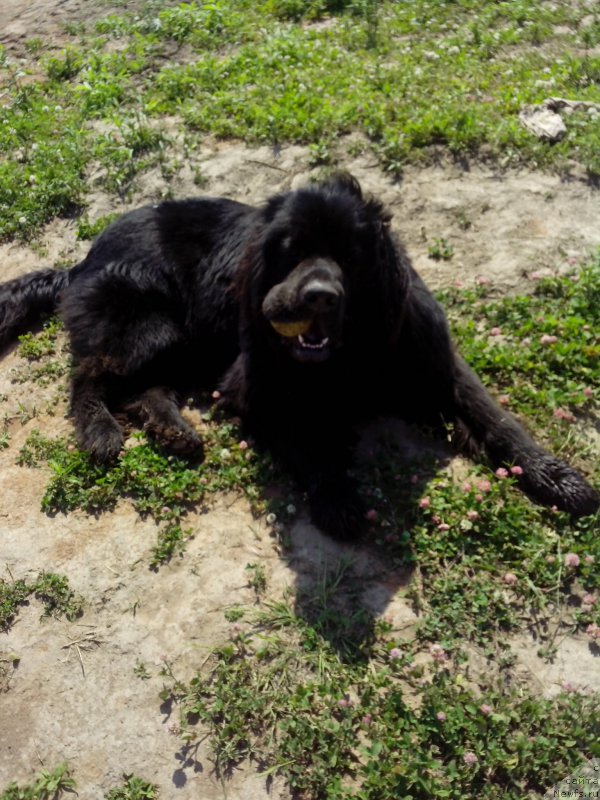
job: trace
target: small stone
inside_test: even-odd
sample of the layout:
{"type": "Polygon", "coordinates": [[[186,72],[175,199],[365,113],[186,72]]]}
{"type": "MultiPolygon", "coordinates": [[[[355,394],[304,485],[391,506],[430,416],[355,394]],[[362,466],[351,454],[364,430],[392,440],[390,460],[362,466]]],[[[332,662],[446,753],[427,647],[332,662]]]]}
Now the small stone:
{"type": "Polygon", "coordinates": [[[519,113],[519,118],[524,127],[535,136],[540,139],[552,142],[560,141],[565,135],[567,131],[565,124],[559,114],[546,108],[545,107],[526,107],[519,113]]]}

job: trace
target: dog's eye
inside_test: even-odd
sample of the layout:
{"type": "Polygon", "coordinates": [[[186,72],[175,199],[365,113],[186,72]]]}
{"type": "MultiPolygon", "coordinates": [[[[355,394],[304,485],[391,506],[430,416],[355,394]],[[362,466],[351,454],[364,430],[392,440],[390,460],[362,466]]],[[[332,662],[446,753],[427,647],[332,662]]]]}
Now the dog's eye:
{"type": "Polygon", "coordinates": [[[276,231],[267,238],[264,247],[264,251],[265,259],[271,261],[280,261],[284,258],[288,258],[293,245],[292,237],[288,234],[276,231]]]}
{"type": "Polygon", "coordinates": [[[268,266],[267,274],[277,282],[285,278],[301,259],[292,236],[286,234],[282,236],[273,237],[267,244],[264,251],[265,261],[268,266]]]}

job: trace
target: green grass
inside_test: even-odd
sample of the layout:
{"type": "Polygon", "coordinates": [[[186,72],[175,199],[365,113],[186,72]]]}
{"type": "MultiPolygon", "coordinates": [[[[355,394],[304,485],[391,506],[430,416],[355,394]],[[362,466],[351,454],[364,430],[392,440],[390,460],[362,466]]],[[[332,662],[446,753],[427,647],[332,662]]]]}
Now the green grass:
{"type": "Polygon", "coordinates": [[[71,621],[82,615],[84,600],[70,588],[66,577],[50,572],[42,571],[34,580],[19,579],[11,580],[0,579],[0,631],[6,631],[10,628],[18,614],[20,607],[29,603],[33,597],[43,604],[43,617],[53,616],[58,617],[62,616],[71,621]]]}
{"type": "Polygon", "coordinates": [[[565,691],[552,700],[534,699],[492,677],[492,670],[474,686],[473,675],[439,646],[430,651],[426,666],[409,645],[398,649],[378,636],[364,654],[369,661],[347,662],[333,648],[317,622],[311,626],[287,606],[264,606],[261,613],[234,627],[229,641],[214,651],[200,672],[189,682],[177,680],[170,665],[164,666],[161,700],[172,700],[179,709],[181,735],[188,748],[208,733],[216,775],[226,777],[245,759],[253,761],[263,774],[281,774],[292,791],[315,800],[380,800],[446,798],[502,798],[521,800],[532,792],[542,793],[588,759],[598,756],[598,698],[565,691]]]}
{"type": "Polygon", "coordinates": [[[46,356],[53,355],[56,353],[56,341],[58,332],[62,329],[62,323],[58,318],[54,317],[44,324],[42,333],[35,334],[30,332],[19,336],[19,355],[30,362],[39,360],[46,356]]]}
{"type": "Polygon", "coordinates": [[[105,800],[154,800],[159,796],[156,786],[134,775],[125,775],[123,785],[109,791],[105,796],[105,800]]]}
{"type": "Polygon", "coordinates": [[[16,783],[11,783],[0,795],[0,800],[57,800],[71,794],[75,787],[75,782],[70,776],[70,771],[67,764],[61,764],[53,770],[42,770],[31,785],[19,787],[16,783]]]}
{"type": "Polygon", "coordinates": [[[532,294],[497,301],[486,296],[485,289],[474,292],[446,292],[440,297],[453,323],[453,334],[461,351],[470,364],[494,389],[508,408],[514,407],[534,422],[540,434],[556,442],[571,458],[586,449],[584,441],[573,433],[578,423],[593,422],[593,409],[597,401],[600,313],[600,256],[574,273],[569,278],[548,278],[535,281],[532,294]],[[464,314],[464,304],[469,302],[473,312],[469,315],[464,314]]]}
{"type": "Polygon", "coordinates": [[[71,28],[62,50],[43,40],[35,41],[23,63],[0,57],[0,77],[9,98],[0,111],[0,239],[28,238],[52,217],[79,214],[85,206],[86,183],[92,164],[98,184],[121,196],[129,195],[139,174],[157,165],[168,178],[180,156],[163,130],[163,116],[177,117],[188,131],[186,148],[194,148],[203,134],[276,144],[299,142],[309,145],[318,160],[343,133],[363,132],[385,168],[397,173],[407,161],[429,161],[442,151],[462,158],[476,156],[501,162],[563,169],[573,159],[584,165],[592,177],[600,175],[600,118],[579,112],[568,118],[568,136],[556,145],[536,141],[517,121],[521,106],[555,96],[600,101],[600,22],[597,12],[565,2],[550,4],[524,0],[493,2],[422,0],[416,3],[371,0],[298,2],[294,0],[221,0],[215,3],[184,3],[166,8],[149,1],[141,13],[112,14],[92,25],[71,28]]]}
{"type": "Polygon", "coordinates": [[[52,317],[44,322],[41,332],[28,332],[19,337],[18,355],[24,360],[25,364],[13,370],[11,374],[11,382],[16,383],[34,382],[41,386],[53,385],[66,392],[66,388],[62,379],[68,375],[69,369],[69,360],[66,345],[64,339],[60,339],[59,335],[63,328],[62,321],[56,317],[52,317]]]}
{"type": "MultiPolygon", "coordinates": [[[[34,782],[26,786],[19,786],[13,782],[0,794],[0,800],[56,800],[67,797],[77,796],[76,788],[77,784],[71,776],[70,769],[66,763],[60,765],[53,770],[42,770],[37,776],[34,782]]],[[[159,796],[156,787],[152,784],[134,775],[123,775],[123,785],[114,788],[104,795],[105,800],[153,800],[159,796]]]]}

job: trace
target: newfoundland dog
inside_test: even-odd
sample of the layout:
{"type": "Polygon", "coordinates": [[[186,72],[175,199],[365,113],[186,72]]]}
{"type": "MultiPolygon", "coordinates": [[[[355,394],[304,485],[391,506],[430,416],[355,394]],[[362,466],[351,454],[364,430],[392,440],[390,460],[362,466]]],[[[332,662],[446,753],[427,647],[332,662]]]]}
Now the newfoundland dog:
{"type": "Polygon", "coordinates": [[[125,214],[98,237],[84,261],[67,271],[43,269],[0,286],[0,346],[5,346],[43,314],[57,310],[64,321],[74,360],[71,408],[80,445],[101,462],[116,459],[123,444],[123,431],[112,413],[119,408],[134,416],[160,445],[181,456],[202,459],[202,439],[180,416],[178,394],[192,387],[220,387],[223,404],[240,415],[259,446],[270,450],[307,493],[314,523],[329,534],[348,538],[360,531],[365,513],[349,471],[355,425],[377,416],[392,415],[442,430],[449,425],[462,449],[483,449],[492,467],[520,465],[519,487],[533,500],[580,516],[593,513],[599,506],[599,496],[578,472],[540,448],[509,413],[497,406],[452,345],[444,313],[412,267],[404,249],[389,230],[389,218],[379,202],[364,196],[354,178],[342,173],[324,182],[272,197],[260,209],[220,198],[169,201],[125,214]]]}

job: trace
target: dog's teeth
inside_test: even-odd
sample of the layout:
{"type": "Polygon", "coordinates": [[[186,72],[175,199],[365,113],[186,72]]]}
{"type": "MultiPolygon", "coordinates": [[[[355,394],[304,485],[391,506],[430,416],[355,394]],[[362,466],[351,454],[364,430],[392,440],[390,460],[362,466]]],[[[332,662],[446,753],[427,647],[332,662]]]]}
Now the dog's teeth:
{"type": "Polygon", "coordinates": [[[300,333],[298,336],[298,340],[302,347],[309,349],[313,349],[317,350],[322,349],[327,345],[329,341],[329,337],[324,338],[319,342],[314,344],[308,343],[300,333]]]}

